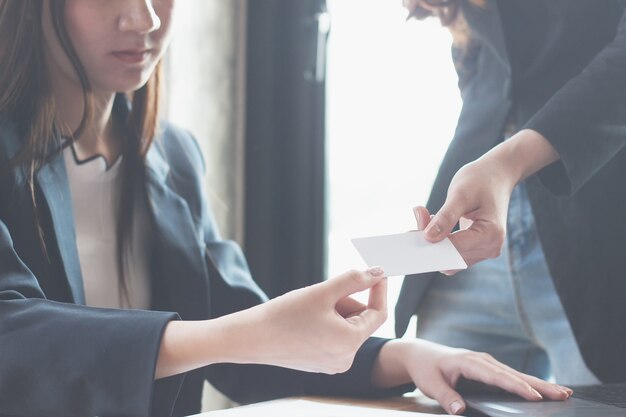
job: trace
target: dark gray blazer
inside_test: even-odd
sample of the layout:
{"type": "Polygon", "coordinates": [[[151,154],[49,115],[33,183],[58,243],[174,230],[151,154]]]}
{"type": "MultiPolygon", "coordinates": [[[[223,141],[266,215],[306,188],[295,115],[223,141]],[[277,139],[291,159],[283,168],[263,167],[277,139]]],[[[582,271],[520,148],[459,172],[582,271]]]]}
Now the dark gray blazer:
{"type": "MultiPolygon", "coordinates": [[[[285,396],[311,394],[334,395],[380,395],[386,393],[370,385],[371,368],[384,339],[370,339],[361,349],[351,370],[344,374],[332,376],[299,372],[269,366],[216,365],[155,382],[153,378],[160,340],[165,324],[174,319],[200,320],[219,316],[263,302],[267,299],[251,278],[244,256],[236,243],[222,240],[217,232],[203,189],[203,162],[195,140],[187,133],[165,123],[147,158],[146,190],[156,238],[151,255],[153,299],[152,311],[129,311],[85,308],[81,271],[77,253],[71,201],[64,161],[61,154],[54,158],[36,174],[37,197],[49,260],[42,253],[35,224],[35,214],[22,169],[0,178],[0,416],[153,416],[188,415],[200,412],[201,390],[205,379],[237,402],[250,402],[285,396]]],[[[22,143],[14,123],[0,119],[0,158],[1,164],[16,153],[22,143]]]]}
{"type": "MultiPolygon", "coordinates": [[[[499,7],[505,1],[488,0],[485,10],[463,5],[468,24],[475,35],[475,41],[459,63],[460,86],[464,103],[455,135],[442,163],[427,205],[431,212],[437,211],[443,204],[451,178],[460,167],[482,155],[501,140],[504,126],[510,112],[516,126],[533,129],[543,134],[560,154],[561,160],[527,180],[527,186],[541,241],[552,276],[587,365],[603,381],[626,381],[626,201],[626,50],[626,27],[625,2],[618,0],[524,0],[527,10],[521,18],[527,35],[544,34],[521,73],[513,64],[520,52],[507,47],[505,32],[515,22],[504,21],[499,7]]],[[[396,309],[396,332],[403,335],[411,316],[419,312],[420,303],[436,274],[406,277],[396,309]]]]}

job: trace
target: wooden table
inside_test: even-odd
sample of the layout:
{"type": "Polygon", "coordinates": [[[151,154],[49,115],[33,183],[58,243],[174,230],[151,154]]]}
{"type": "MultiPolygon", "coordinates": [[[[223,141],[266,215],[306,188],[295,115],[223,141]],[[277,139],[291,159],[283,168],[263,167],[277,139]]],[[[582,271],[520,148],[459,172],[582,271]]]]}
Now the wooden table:
{"type": "MultiPolygon", "coordinates": [[[[310,396],[271,401],[275,404],[282,402],[291,401],[297,399],[320,402],[329,404],[348,405],[363,407],[379,408],[402,411],[409,411],[433,414],[445,414],[444,410],[434,401],[427,398],[418,392],[417,392],[400,397],[396,397],[380,399],[363,399],[332,397],[320,397],[310,396]]],[[[205,415],[201,414],[194,417],[200,417],[205,415]]]]}

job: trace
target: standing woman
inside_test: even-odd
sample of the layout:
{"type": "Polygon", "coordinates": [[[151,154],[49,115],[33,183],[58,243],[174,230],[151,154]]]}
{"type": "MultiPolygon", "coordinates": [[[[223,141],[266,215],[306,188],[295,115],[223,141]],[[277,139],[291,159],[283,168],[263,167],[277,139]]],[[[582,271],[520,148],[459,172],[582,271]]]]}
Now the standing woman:
{"type": "Polygon", "coordinates": [[[452,278],[406,278],[396,310],[397,332],[403,334],[411,315],[418,313],[417,336],[458,347],[484,350],[518,370],[546,378],[553,375],[558,383],[579,384],[626,381],[626,321],[626,258],[623,253],[626,246],[626,189],[623,184],[626,172],[626,3],[622,0],[453,0],[449,1],[415,0],[405,2],[414,16],[438,15],[455,33],[455,60],[464,104],[455,135],[442,164],[426,208],[415,208],[419,226],[433,242],[449,236],[471,267],[452,278]],[[450,235],[459,220],[461,229],[450,235]]]}
{"type": "Polygon", "coordinates": [[[250,277],[245,259],[236,244],[220,239],[202,189],[203,163],[197,144],[188,133],[158,119],[159,82],[161,78],[161,58],[169,42],[174,0],[0,0],[0,253],[0,416],[178,416],[199,413],[202,384],[205,378],[231,398],[243,402],[298,395],[385,395],[413,389],[414,383],[439,400],[448,412],[461,412],[465,405],[452,387],[461,376],[493,383],[531,400],[567,398],[571,391],[510,370],[488,356],[418,341],[391,341],[367,338],[386,318],[386,283],[381,269],[350,273],[269,301],[250,277]],[[370,289],[369,305],[358,303],[348,295],[370,289]]]}

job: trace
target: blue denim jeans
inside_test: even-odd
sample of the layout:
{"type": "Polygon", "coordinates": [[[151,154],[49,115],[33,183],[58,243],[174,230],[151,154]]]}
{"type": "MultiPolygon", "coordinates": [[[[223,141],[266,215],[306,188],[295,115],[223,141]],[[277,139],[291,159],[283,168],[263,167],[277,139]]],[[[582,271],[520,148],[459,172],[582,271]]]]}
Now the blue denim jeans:
{"type": "Polygon", "coordinates": [[[515,369],[546,379],[553,379],[562,384],[584,384],[599,383],[597,379],[585,365],[551,278],[536,231],[533,216],[523,183],[515,188],[510,201],[507,225],[507,239],[501,256],[477,264],[453,277],[442,277],[435,280],[418,312],[417,337],[452,346],[487,352],[515,369]]]}

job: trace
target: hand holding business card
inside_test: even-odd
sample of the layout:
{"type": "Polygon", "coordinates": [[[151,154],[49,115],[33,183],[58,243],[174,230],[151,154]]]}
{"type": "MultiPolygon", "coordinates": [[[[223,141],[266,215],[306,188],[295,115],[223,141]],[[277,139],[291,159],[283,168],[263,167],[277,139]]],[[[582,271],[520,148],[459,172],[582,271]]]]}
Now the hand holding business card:
{"type": "Polygon", "coordinates": [[[438,243],[431,243],[426,240],[422,231],[414,231],[406,233],[352,239],[353,244],[369,267],[378,266],[383,268],[387,276],[398,276],[429,272],[466,269],[467,265],[450,240],[446,238],[438,243]]]}

